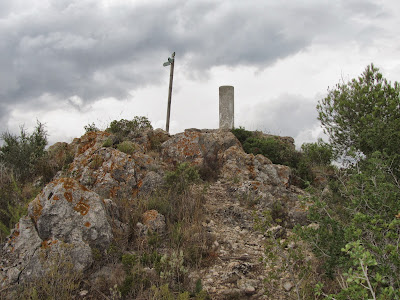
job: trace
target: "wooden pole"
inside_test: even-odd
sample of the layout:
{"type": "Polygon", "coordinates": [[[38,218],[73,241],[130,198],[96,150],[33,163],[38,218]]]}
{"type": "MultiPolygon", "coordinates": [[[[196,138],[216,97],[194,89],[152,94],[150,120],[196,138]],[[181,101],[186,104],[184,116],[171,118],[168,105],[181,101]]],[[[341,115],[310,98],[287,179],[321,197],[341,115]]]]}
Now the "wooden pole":
{"type": "Polygon", "coordinates": [[[175,51],[172,56],[172,60],[171,64],[170,73],[169,92],[168,97],[167,118],[166,123],[166,130],[169,134],[170,115],[171,103],[172,90],[173,82],[173,77],[175,57],[175,51]]]}

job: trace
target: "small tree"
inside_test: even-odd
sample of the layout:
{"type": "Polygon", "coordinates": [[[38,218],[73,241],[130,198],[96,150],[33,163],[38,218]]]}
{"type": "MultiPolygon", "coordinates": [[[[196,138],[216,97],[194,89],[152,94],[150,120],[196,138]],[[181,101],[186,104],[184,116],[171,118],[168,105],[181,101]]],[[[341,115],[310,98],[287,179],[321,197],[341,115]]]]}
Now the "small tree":
{"type": "Polygon", "coordinates": [[[334,89],[330,89],[326,98],[322,99],[317,106],[321,123],[329,137],[332,145],[339,154],[347,155],[349,150],[354,150],[360,152],[364,155],[368,156],[376,151],[384,152],[390,155],[398,153],[400,146],[400,86],[396,81],[393,85],[385,79],[376,67],[371,63],[357,79],[353,79],[347,83],[342,82],[336,85],[334,89]]]}
{"type": "Polygon", "coordinates": [[[310,165],[315,166],[329,166],[334,158],[331,144],[325,143],[322,139],[318,139],[318,141],[314,143],[306,143],[302,144],[301,148],[303,155],[304,159],[307,160],[310,165]]]}
{"type": "Polygon", "coordinates": [[[27,133],[22,125],[20,129],[20,136],[7,132],[1,133],[1,138],[4,142],[4,145],[0,149],[0,162],[14,171],[17,177],[24,180],[35,174],[35,168],[38,162],[45,154],[45,147],[47,144],[47,132],[46,132],[43,124],[37,121],[37,125],[31,135],[27,133]]]}

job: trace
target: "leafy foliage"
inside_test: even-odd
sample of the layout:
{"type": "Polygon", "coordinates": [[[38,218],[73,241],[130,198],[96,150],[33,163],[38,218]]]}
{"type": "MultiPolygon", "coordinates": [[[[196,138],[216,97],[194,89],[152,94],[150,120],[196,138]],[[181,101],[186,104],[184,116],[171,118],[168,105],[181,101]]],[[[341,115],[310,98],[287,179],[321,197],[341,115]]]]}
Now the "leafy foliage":
{"type": "Polygon", "coordinates": [[[187,163],[183,163],[177,166],[175,171],[168,172],[165,176],[165,180],[166,184],[169,188],[174,190],[176,193],[181,194],[186,191],[187,191],[191,184],[195,183],[195,182],[199,181],[200,177],[197,169],[191,166],[187,163]]]}
{"type": "Polygon", "coordinates": [[[359,151],[365,155],[369,155],[376,151],[385,152],[390,155],[397,153],[400,146],[400,86],[396,81],[393,85],[385,79],[376,67],[371,63],[357,79],[353,79],[347,83],[340,83],[336,85],[334,89],[328,90],[328,96],[320,101],[317,107],[319,114],[319,119],[327,134],[329,135],[330,141],[336,151],[341,154],[346,154],[350,150],[354,150],[359,151]]]}
{"type": "Polygon", "coordinates": [[[85,133],[94,132],[100,131],[100,129],[96,126],[94,122],[91,122],[93,123],[84,126],[85,132],[85,133]]]}
{"type": "Polygon", "coordinates": [[[333,151],[332,146],[321,139],[317,139],[319,140],[315,143],[304,143],[301,148],[303,155],[307,161],[311,166],[329,166],[335,158],[333,151]]]}
{"type": "Polygon", "coordinates": [[[253,132],[247,130],[246,131],[244,127],[240,126],[241,127],[232,129],[232,132],[240,142],[243,145],[247,139],[253,136],[253,132]]]}
{"type": "MultiPolygon", "coordinates": [[[[304,152],[296,151],[293,145],[274,136],[265,136],[259,132],[246,131],[243,127],[239,127],[239,128],[231,130],[241,143],[245,152],[255,154],[253,155],[261,154],[270,159],[275,164],[280,164],[288,166],[292,169],[292,174],[294,178],[293,183],[303,188],[308,186],[313,181],[314,176],[312,169],[311,170],[313,158],[309,157],[310,154],[317,154],[310,151],[304,152]]],[[[305,148],[315,148],[315,152],[321,151],[321,148],[326,147],[321,144],[315,147],[310,145],[305,148]]]]}
{"type": "Polygon", "coordinates": [[[127,119],[116,120],[112,121],[106,131],[114,134],[122,140],[122,138],[128,136],[129,134],[133,134],[135,135],[142,130],[147,129],[147,128],[152,129],[152,126],[150,122],[147,117],[141,116],[135,116],[133,120],[125,120],[127,119]]]}
{"type": "Polygon", "coordinates": [[[399,159],[398,150],[400,145],[399,86],[396,82],[393,87],[378,71],[371,63],[360,77],[346,84],[338,84],[334,90],[329,91],[328,96],[318,104],[320,119],[330,137],[333,152],[351,159],[346,169],[342,168],[330,182],[330,192],[326,194],[314,191],[309,217],[311,221],[319,225],[314,228],[304,228],[299,231],[303,238],[307,239],[314,247],[314,251],[324,263],[325,272],[332,277],[342,278],[339,288],[335,293],[328,293],[325,285],[321,283],[317,287],[316,293],[332,299],[400,299],[400,255],[398,251],[400,230],[400,208],[399,159]]]}
{"type": "Polygon", "coordinates": [[[118,150],[127,154],[133,154],[136,148],[135,144],[133,142],[129,141],[124,141],[116,146],[118,150]]]}
{"type": "Polygon", "coordinates": [[[23,181],[36,174],[36,167],[38,162],[45,154],[45,147],[47,144],[47,134],[44,128],[44,125],[38,121],[36,126],[32,134],[28,134],[23,126],[20,129],[20,135],[18,136],[8,132],[2,133],[1,138],[4,142],[4,145],[0,147],[0,161],[7,167],[11,168],[16,176],[23,181]]]}

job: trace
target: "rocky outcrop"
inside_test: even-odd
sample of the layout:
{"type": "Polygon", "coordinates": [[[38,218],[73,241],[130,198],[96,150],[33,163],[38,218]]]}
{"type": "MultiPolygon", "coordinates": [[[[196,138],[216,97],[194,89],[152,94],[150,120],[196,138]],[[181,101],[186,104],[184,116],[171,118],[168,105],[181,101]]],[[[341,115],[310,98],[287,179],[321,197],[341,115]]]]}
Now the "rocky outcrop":
{"type": "Polygon", "coordinates": [[[96,148],[89,149],[80,155],[76,156],[67,173],[73,178],[77,180],[83,185],[96,192],[103,197],[108,198],[112,198],[126,196],[130,197],[134,194],[138,194],[139,183],[137,179],[136,172],[137,166],[131,156],[111,147],[96,148]]]}
{"type": "Polygon", "coordinates": [[[22,218],[16,226],[2,250],[1,274],[3,279],[3,284],[24,281],[40,276],[46,271],[46,257],[53,257],[56,253],[65,257],[69,257],[74,264],[74,268],[79,271],[87,269],[92,263],[92,247],[102,251],[108,247],[113,237],[107,216],[104,202],[97,194],[89,190],[71,178],[61,178],[50,183],[44,189],[29,205],[27,216],[22,218]]]}
{"type": "MultiPolygon", "coordinates": [[[[132,239],[140,236],[144,241],[149,233],[162,237],[166,236],[171,221],[154,209],[141,214],[137,214],[125,224],[121,222],[120,215],[134,215],[134,211],[124,209],[121,199],[127,203],[134,201],[145,204],[163,184],[164,173],[171,170],[180,163],[187,162],[201,170],[210,170],[216,174],[216,179],[211,183],[208,191],[204,188],[205,221],[202,226],[207,229],[207,239],[210,245],[204,245],[205,250],[210,248],[210,265],[200,270],[191,270],[192,280],[202,279],[206,291],[215,299],[225,299],[230,297],[262,299],[264,291],[263,280],[266,275],[264,266],[259,260],[264,254],[264,236],[254,230],[254,215],[261,217],[261,212],[279,202],[287,223],[281,225],[282,232],[295,223],[306,224],[306,209],[299,204],[298,195],[304,192],[291,185],[291,171],[289,167],[273,164],[267,157],[245,153],[240,143],[229,130],[205,130],[189,129],[170,137],[165,131],[148,129],[123,140],[130,150],[124,152],[115,136],[106,132],[90,132],[69,144],[60,143],[50,148],[51,157],[61,162],[68,161],[67,157],[74,157],[68,168],[57,175],[29,205],[28,214],[21,219],[12,232],[2,250],[0,277],[2,286],[27,281],[45,274],[52,260],[60,257],[72,261],[76,271],[87,271],[94,261],[93,253],[100,257],[116,237],[120,235],[132,239]],[[219,258],[212,262],[212,254],[219,258]]],[[[107,274],[116,273],[116,284],[122,284],[121,274],[127,274],[120,265],[107,262],[86,277],[99,286],[107,274]]],[[[291,138],[281,138],[284,143],[294,144],[291,138]]],[[[162,253],[169,253],[168,249],[162,249],[162,253]]]]}
{"type": "Polygon", "coordinates": [[[224,130],[207,130],[189,129],[184,132],[177,134],[172,137],[162,145],[162,157],[166,162],[176,164],[184,162],[189,162],[194,165],[201,166],[207,166],[214,169],[221,167],[223,153],[228,149],[233,146],[241,147],[240,143],[230,131],[224,130]]]}

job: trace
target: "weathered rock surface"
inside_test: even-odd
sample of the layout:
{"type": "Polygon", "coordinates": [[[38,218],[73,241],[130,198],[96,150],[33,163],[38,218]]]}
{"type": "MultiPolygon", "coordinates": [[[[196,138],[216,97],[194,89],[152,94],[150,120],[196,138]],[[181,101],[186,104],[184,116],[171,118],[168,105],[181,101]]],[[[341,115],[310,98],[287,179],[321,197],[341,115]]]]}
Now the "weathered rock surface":
{"type": "Polygon", "coordinates": [[[142,236],[146,236],[149,232],[153,233],[153,232],[161,235],[165,232],[166,226],[165,219],[164,215],[160,214],[158,211],[154,210],[150,210],[143,213],[142,218],[142,222],[137,223],[136,227],[137,226],[139,230],[139,234],[142,236]]]}
{"type": "Polygon", "coordinates": [[[177,134],[172,137],[162,145],[162,157],[167,162],[175,164],[185,162],[189,162],[194,165],[203,166],[208,166],[212,168],[219,168],[221,165],[221,159],[224,151],[233,146],[241,147],[240,143],[232,133],[226,130],[209,130],[187,129],[185,132],[177,134]]]}
{"type": "MultiPolygon", "coordinates": [[[[143,142],[144,147],[136,143],[135,151],[131,154],[127,154],[111,147],[103,147],[105,140],[109,138],[109,134],[105,132],[95,132],[85,135],[81,138],[81,142],[75,140],[76,155],[66,174],[58,175],[71,177],[77,180],[83,185],[94,191],[104,198],[120,198],[124,197],[128,199],[136,197],[145,181],[144,193],[149,193],[151,189],[155,189],[162,180],[162,177],[153,170],[162,171],[160,165],[154,158],[146,154],[147,142],[143,142]],[[149,171],[153,172],[146,176],[149,171]]],[[[146,131],[146,136],[151,135],[146,131]]],[[[161,140],[166,137],[161,136],[161,140]]]]}
{"type": "Polygon", "coordinates": [[[264,243],[265,237],[261,234],[254,231],[254,212],[241,205],[239,199],[234,197],[229,197],[229,184],[220,182],[217,182],[210,187],[209,192],[206,196],[207,200],[205,206],[207,211],[208,221],[203,224],[211,234],[215,235],[214,250],[214,262],[210,267],[195,271],[189,275],[194,279],[200,278],[203,284],[203,288],[209,293],[212,299],[269,299],[263,295],[264,293],[264,279],[268,270],[264,263],[259,261],[264,255],[264,243]]]}
{"type": "Polygon", "coordinates": [[[92,263],[92,257],[91,248],[95,248],[101,251],[107,248],[113,238],[104,203],[102,199],[95,193],[89,190],[71,178],[61,178],[48,184],[40,194],[30,203],[27,216],[21,219],[3,248],[3,256],[1,270],[3,282],[7,283],[28,280],[41,275],[46,271],[45,263],[47,259],[43,260],[43,257],[50,257],[58,253],[58,255],[67,256],[73,261],[76,270],[86,270],[92,263]]]}
{"type": "MultiPolygon", "coordinates": [[[[120,220],[120,214],[125,213],[116,200],[136,201],[137,195],[144,199],[162,186],[164,173],[180,163],[187,162],[200,168],[208,168],[217,174],[219,180],[211,184],[205,196],[206,221],[202,224],[207,230],[210,243],[204,248],[211,249],[208,266],[201,269],[190,270],[190,277],[195,281],[201,279],[205,290],[210,294],[212,299],[269,299],[264,296],[264,280],[272,266],[259,261],[264,255],[265,236],[254,230],[254,216],[262,217],[261,212],[279,202],[287,222],[271,229],[282,235],[294,224],[307,224],[306,209],[298,202],[298,195],[305,193],[291,184],[291,170],[288,166],[275,165],[267,158],[261,155],[246,154],[236,137],[228,130],[204,130],[190,129],[170,137],[164,130],[147,130],[131,136],[129,142],[134,151],[127,154],[115,148],[117,144],[104,148],[105,142],[114,137],[106,132],[90,132],[68,144],[60,143],[51,148],[53,156],[62,160],[69,155],[75,156],[67,171],[59,172],[55,180],[48,184],[29,206],[28,215],[19,221],[2,250],[0,277],[3,286],[32,279],[45,273],[52,259],[63,257],[71,259],[77,271],[86,271],[93,264],[92,249],[104,252],[113,240],[113,230],[117,229],[126,233],[129,226],[133,227],[134,235],[145,236],[149,231],[163,236],[167,228],[165,217],[155,210],[146,211],[138,224],[123,224],[120,220]]],[[[100,288],[108,274],[113,274],[115,284],[122,284],[125,273],[121,265],[108,262],[92,274],[86,274],[92,284],[100,288]]],[[[292,288],[286,283],[275,299],[285,299],[292,288]]],[[[281,138],[284,143],[293,144],[293,138],[281,138]]]]}

